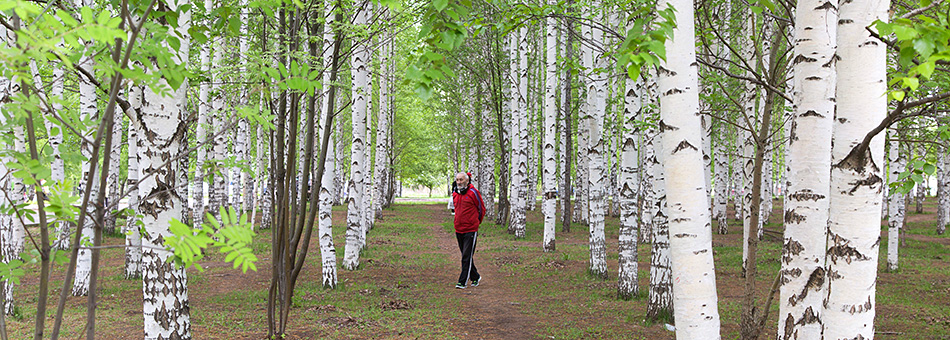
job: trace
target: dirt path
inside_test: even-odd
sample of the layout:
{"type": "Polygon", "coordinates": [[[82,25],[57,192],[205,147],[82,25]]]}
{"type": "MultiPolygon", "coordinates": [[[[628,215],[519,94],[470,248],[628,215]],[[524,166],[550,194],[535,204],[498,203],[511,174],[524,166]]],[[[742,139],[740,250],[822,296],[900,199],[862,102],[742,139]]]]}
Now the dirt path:
{"type": "MultiPolygon", "coordinates": [[[[483,239],[477,244],[474,259],[484,282],[477,287],[470,287],[463,290],[451,288],[451,281],[446,283],[447,294],[456,295],[466,311],[465,319],[452,321],[453,327],[460,330],[459,337],[463,339],[527,339],[536,337],[537,321],[522,311],[521,300],[517,294],[508,288],[512,285],[507,280],[506,276],[499,271],[499,267],[491,263],[488,256],[479,253],[477,249],[485,249],[491,246],[491,239],[483,239]]],[[[438,243],[440,251],[453,260],[451,265],[444,268],[446,272],[451,273],[450,277],[455,277],[459,270],[460,255],[454,234],[445,232],[440,225],[435,225],[451,218],[450,212],[437,205],[427,205],[427,222],[433,223],[428,229],[438,243]]]]}

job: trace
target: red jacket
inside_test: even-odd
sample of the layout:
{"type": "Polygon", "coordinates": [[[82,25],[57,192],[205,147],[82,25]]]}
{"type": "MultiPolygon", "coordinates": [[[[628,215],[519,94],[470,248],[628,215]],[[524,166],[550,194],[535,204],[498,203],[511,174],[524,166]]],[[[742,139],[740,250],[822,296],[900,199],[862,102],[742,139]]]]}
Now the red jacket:
{"type": "Polygon", "coordinates": [[[480,192],[470,183],[468,189],[463,195],[453,191],[453,201],[455,209],[454,227],[457,233],[477,232],[480,224],[483,219],[485,212],[485,207],[480,192]]]}

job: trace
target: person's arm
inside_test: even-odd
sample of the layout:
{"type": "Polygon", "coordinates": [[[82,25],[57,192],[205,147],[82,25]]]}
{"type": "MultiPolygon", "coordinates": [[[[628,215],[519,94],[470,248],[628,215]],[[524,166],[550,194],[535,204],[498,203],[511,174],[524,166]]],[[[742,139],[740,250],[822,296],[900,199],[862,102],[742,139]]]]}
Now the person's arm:
{"type": "Polygon", "coordinates": [[[485,206],[483,200],[479,191],[473,187],[472,186],[472,191],[474,192],[476,199],[476,207],[478,211],[479,224],[480,223],[481,223],[485,214],[485,206]]]}

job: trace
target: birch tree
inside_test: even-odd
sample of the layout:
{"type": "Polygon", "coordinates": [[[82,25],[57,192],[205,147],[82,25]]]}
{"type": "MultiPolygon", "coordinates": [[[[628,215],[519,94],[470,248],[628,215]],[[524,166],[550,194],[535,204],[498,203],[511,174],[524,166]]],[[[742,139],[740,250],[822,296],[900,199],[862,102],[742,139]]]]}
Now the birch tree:
{"type": "Polygon", "coordinates": [[[947,149],[938,147],[938,157],[937,158],[938,170],[936,175],[938,184],[937,201],[937,235],[944,235],[947,225],[950,221],[950,156],[947,149]]]}
{"type": "MultiPolygon", "coordinates": [[[[141,175],[138,163],[138,122],[130,119],[127,139],[128,151],[128,166],[127,187],[131,188],[128,199],[128,205],[132,212],[127,219],[123,232],[126,236],[125,263],[125,275],[127,279],[136,279],[142,276],[142,234],[138,225],[138,210],[139,194],[138,181],[141,175]]],[[[142,102],[144,94],[144,86],[132,84],[129,88],[129,102],[137,117],[142,115],[142,102]]]]}
{"type": "MultiPolygon", "coordinates": [[[[593,275],[602,279],[607,278],[606,261],[605,232],[605,217],[606,201],[604,184],[605,166],[604,154],[605,144],[603,136],[604,122],[606,111],[606,90],[607,82],[604,74],[595,71],[592,67],[589,72],[589,81],[587,91],[590,114],[588,121],[589,137],[590,143],[587,151],[589,164],[588,169],[589,207],[589,243],[591,255],[589,272],[593,275]]],[[[602,54],[594,55],[592,50],[590,57],[596,68],[602,68],[606,65],[602,54]]],[[[601,43],[603,38],[603,32],[598,29],[592,29],[590,38],[593,43],[601,43]]],[[[594,1],[590,9],[592,13],[596,13],[600,10],[599,1],[594,1]]]]}
{"type": "Polygon", "coordinates": [[[833,339],[874,337],[875,299],[880,230],[884,138],[880,136],[868,141],[865,135],[887,116],[886,47],[866,29],[876,20],[887,21],[890,2],[886,0],[861,2],[840,2],[837,36],[837,105],[832,139],[831,180],[826,268],[825,298],[823,302],[822,321],[825,326],[822,337],[833,339]]]}
{"type": "MultiPolygon", "coordinates": [[[[362,249],[363,240],[361,239],[365,234],[362,227],[362,197],[365,150],[367,104],[369,94],[364,92],[368,81],[368,66],[369,52],[364,44],[355,44],[351,55],[352,79],[352,94],[354,101],[351,120],[352,124],[351,165],[350,169],[351,175],[347,199],[347,225],[345,253],[342,265],[344,269],[353,270],[359,266],[359,253],[362,249]]],[[[366,25],[366,10],[364,5],[358,5],[359,10],[355,14],[354,24],[358,27],[366,25]]]]}
{"type": "Polygon", "coordinates": [[[785,227],[781,261],[778,330],[778,339],[820,339],[823,324],[821,311],[826,275],[824,266],[825,250],[825,232],[829,215],[832,125],[835,114],[835,95],[836,73],[834,64],[838,15],[836,6],[826,0],[799,1],[796,11],[793,69],[793,116],[789,133],[786,158],[787,194],[784,199],[785,227]]]}
{"type": "Polygon", "coordinates": [[[637,202],[639,198],[638,185],[639,181],[638,152],[636,141],[637,132],[636,123],[637,116],[641,108],[642,84],[639,80],[627,77],[624,82],[623,134],[622,139],[622,176],[620,194],[620,229],[618,242],[619,246],[618,265],[618,295],[624,299],[629,299],[639,294],[638,279],[638,265],[637,261],[638,253],[638,229],[637,202]]]}
{"type": "MultiPolygon", "coordinates": [[[[552,16],[545,19],[546,25],[545,60],[544,95],[544,129],[543,159],[544,165],[542,179],[544,188],[543,193],[542,212],[544,217],[542,249],[546,252],[551,252],[555,250],[555,229],[556,218],[555,214],[557,195],[557,184],[555,153],[556,134],[555,130],[556,122],[556,93],[555,89],[557,77],[556,70],[557,55],[556,26],[556,21],[552,16]]],[[[557,1],[549,0],[548,5],[554,6],[557,1]]]]}
{"type": "Polygon", "coordinates": [[[513,174],[511,184],[511,219],[509,230],[518,238],[525,237],[526,210],[527,206],[526,195],[528,189],[528,126],[527,95],[528,88],[527,27],[522,27],[518,29],[517,38],[512,39],[513,44],[512,48],[513,54],[517,51],[516,77],[512,87],[512,94],[516,99],[514,107],[514,115],[512,119],[513,126],[512,131],[516,135],[512,143],[513,174]]]}
{"type": "MultiPolygon", "coordinates": [[[[165,249],[164,240],[172,236],[169,227],[172,219],[181,219],[185,197],[182,193],[177,172],[187,170],[178,168],[179,163],[166,161],[178,157],[185,128],[187,114],[184,103],[188,85],[184,82],[167,97],[149,88],[145,91],[140,116],[136,118],[137,128],[143,135],[151,138],[137,138],[137,160],[143,174],[151,174],[140,179],[137,211],[141,214],[144,227],[142,238],[143,249],[142,263],[144,339],[191,339],[191,328],[187,273],[184,268],[169,260],[172,253],[165,249]]],[[[187,63],[189,39],[182,39],[182,48],[177,50],[176,62],[182,64],[187,63]]],[[[186,12],[179,20],[178,34],[187,37],[190,17],[186,12]]],[[[167,3],[172,11],[189,4],[187,0],[167,3]]],[[[163,79],[160,84],[169,86],[163,79]]],[[[153,73],[157,65],[151,67],[153,73]]]]}
{"type": "MultiPolygon", "coordinates": [[[[98,116],[97,102],[98,98],[95,86],[87,79],[80,77],[79,82],[79,113],[82,120],[95,120],[98,116]]],[[[73,296],[84,296],[88,293],[89,277],[92,262],[91,251],[87,248],[80,248],[77,260],[77,264],[72,291],[73,296]]],[[[81,143],[81,153],[86,160],[82,162],[82,178],[87,178],[90,171],[93,144],[89,142],[89,131],[84,131],[85,137],[81,143]]],[[[94,180],[89,183],[81,182],[79,186],[80,195],[90,189],[90,202],[94,202],[97,198],[99,181],[94,180]]],[[[90,75],[94,72],[94,61],[92,57],[84,54],[77,65],[90,75]]],[[[92,240],[94,223],[93,218],[88,218],[82,229],[81,239],[92,240]]],[[[90,216],[95,216],[94,205],[89,204],[86,213],[90,216]]],[[[75,5],[79,6],[91,6],[90,2],[79,0],[75,5]]],[[[85,42],[87,51],[91,50],[92,41],[85,42]]],[[[99,177],[97,172],[94,178],[99,177]]]]}
{"type": "Polygon", "coordinates": [[[646,316],[649,320],[667,319],[673,319],[673,294],[668,219],[665,172],[661,164],[662,154],[657,152],[661,145],[660,141],[663,137],[655,134],[650,144],[644,144],[655,148],[654,152],[645,160],[645,164],[651,164],[653,181],[652,186],[654,197],[653,206],[648,208],[651,214],[652,247],[650,267],[650,274],[649,297],[646,316]]]}
{"type": "MultiPolygon", "coordinates": [[[[900,230],[903,226],[905,214],[905,204],[904,195],[899,192],[893,192],[888,198],[888,239],[887,270],[894,271],[898,269],[898,254],[900,230]]],[[[896,140],[897,135],[892,135],[892,138],[889,142],[888,158],[889,170],[889,183],[893,183],[897,181],[900,174],[905,170],[905,161],[900,152],[900,142],[896,140]]]]}
{"type": "Polygon", "coordinates": [[[666,181],[666,194],[669,205],[669,228],[673,285],[674,318],[676,322],[676,334],[678,339],[719,339],[719,317],[712,249],[711,228],[709,221],[709,202],[706,194],[701,137],[703,133],[699,116],[698,89],[698,73],[696,64],[693,7],[691,1],[675,0],[670,1],[662,0],[657,3],[660,10],[670,7],[676,9],[676,25],[671,38],[665,42],[667,59],[661,63],[658,81],[662,135],[662,158],[666,181]]]}
{"type": "MultiPolygon", "coordinates": [[[[389,71],[389,67],[392,50],[391,45],[391,37],[385,36],[381,46],[379,55],[380,61],[379,94],[379,109],[376,142],[375,169],[374,193],[373,206],[373,215],[375,219],[381,219],[387,187],[388,187],[389,169],[388,161],[390,152],[389,147],[390,124],[389,117],[390,105],[389,94],[390,90],[389,71]]],[[[388,18],[388,10],[383,9],[382,15],[383,19],[388,18]]]]}

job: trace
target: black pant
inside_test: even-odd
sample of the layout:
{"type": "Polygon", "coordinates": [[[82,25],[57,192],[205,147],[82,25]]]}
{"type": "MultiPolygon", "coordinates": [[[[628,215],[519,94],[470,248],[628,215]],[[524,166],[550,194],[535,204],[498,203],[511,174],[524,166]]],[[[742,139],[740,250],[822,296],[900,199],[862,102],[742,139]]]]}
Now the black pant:
{"type": "Polygon", "coordinates": [[[478,281],[480,276],[473,262],[473,254],[475,250],[477,237],[477,232],[470,232],[468,233],[456,233],[459,248],[461,252],[461,272],[458,281],[459,284],[464,285],[471,279],[473,281],[478,281]]]}

